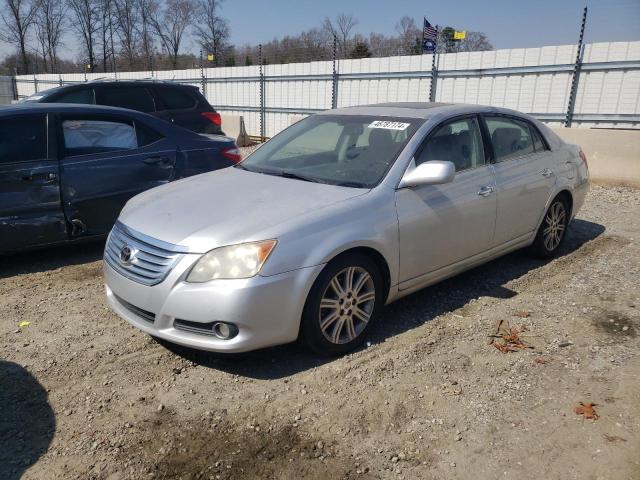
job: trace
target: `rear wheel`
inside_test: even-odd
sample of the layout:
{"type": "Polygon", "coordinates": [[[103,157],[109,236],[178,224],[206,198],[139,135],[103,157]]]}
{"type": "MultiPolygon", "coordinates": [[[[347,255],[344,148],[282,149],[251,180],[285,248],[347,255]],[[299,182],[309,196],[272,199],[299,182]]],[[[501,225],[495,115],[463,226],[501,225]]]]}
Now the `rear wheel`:
{"type": "Polygon", "coordinates": [[[563,196],[557,196],[552,202],[548,209],[540,226],[533,244],[530,249],[531,254],[540,258],[550,258],[556,255],[565,238],[569,220],[569,210],[568,203],[563,196]]]}
{"type": "Polygon", "coordinates": [[[363,340],[371,324],[383,306],[385,291],[380,272],[375,262],[365,255],[355,254],[336,258],[326,266],[314,284],[307,299],[302,320],[302,338],[309,347],[316,352],[325,355],[340,355],[356,348],[363,340]]]}

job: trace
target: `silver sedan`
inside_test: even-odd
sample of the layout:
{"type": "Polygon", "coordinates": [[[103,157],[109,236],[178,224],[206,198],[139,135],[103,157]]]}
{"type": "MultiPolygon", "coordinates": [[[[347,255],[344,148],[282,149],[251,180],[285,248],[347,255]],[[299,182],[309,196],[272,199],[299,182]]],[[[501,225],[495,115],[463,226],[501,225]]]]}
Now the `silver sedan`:
{"type": "Polygon", "coordinates": [[[324,112],[304,119],[278,134],[237,166],[179,181],[144,192],[128,202],[111,232],[105,248],[104,265],[107,300],[115,312],[142,331],[174,343],[210,351],[241,352],[302,339],[312,350],[329,355],[342,354],[356,347],[382,314],[385,305],[417,290],[524,246],[537,256],[550,257],[559,251],[571,220],[581,206],[589,186],[587,162],[579,147],[565,143],[544,125],[528,115],[501,108],[427,103],[397,103],[344,108],[324,112]]]}

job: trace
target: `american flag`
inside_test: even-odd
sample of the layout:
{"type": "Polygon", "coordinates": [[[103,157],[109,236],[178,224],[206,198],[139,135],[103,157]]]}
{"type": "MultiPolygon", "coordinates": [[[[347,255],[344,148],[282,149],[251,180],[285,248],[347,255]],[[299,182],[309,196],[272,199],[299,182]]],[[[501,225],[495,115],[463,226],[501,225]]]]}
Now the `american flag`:
{"type": "Polygon", "coordinates": [[[422,45],[422,49],[424,53],[431,53],[435,52],[438,32],[436,28],[431,25],[425,17],[424,20],[423,32],[422,45]]]}

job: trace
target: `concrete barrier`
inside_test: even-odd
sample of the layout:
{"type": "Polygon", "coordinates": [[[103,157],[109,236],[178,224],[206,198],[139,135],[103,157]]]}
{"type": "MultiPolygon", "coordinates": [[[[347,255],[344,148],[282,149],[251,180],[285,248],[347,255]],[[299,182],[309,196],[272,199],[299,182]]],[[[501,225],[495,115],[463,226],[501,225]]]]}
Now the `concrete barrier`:
{"type": "Polygon", "coordinates": [[[597,184],[621,186],[630,186],[640,188],[640,130],[587,129],[583,128],[553,128],[554,132],[558,134],[564,141],[581,146],[587,158],[591,180],[597,184]]]}
{"type": "Polygon", "coordinates": [[[222,128],[226,135],[227,136],[235,139],[237,145],[240,147],[249,145],[249,138],[245,128],[244,119],[242,116],[230,115],[221,114],[222,122],[222,128]]]}

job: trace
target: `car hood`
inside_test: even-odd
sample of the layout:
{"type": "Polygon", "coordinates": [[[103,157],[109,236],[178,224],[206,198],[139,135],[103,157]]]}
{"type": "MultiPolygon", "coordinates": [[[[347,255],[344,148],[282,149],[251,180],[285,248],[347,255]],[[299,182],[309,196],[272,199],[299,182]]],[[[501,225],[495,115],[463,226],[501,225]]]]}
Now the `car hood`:
{"type": "Polygon", "coordinates": [[[187,247],[190,252],[203,253],[220,246],[251,241],[267,239],[264,234],[274,235],[279,229],[273,228],[293,219],[368,192],[364,189],[327,185],[251,172],[232,167],[191,177],[149,190],[131,199],[121,213],[119,220],[128,227],[145,235],[170,243],[187,247]]]}

